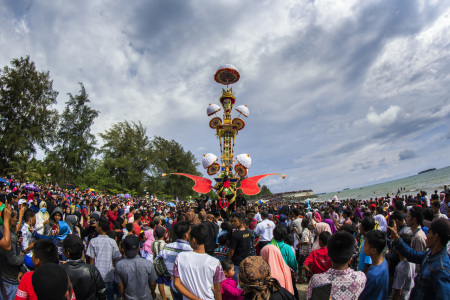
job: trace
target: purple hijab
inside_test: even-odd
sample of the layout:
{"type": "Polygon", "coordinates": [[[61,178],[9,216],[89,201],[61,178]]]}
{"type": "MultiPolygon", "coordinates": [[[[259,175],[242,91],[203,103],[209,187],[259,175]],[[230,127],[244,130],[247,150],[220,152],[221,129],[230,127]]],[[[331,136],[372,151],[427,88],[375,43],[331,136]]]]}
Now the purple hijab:
{"type": "Polygon", "coordinates": [[[333,221],[329,219],[325,219],[323,222],[328,224],[330,226],[331,232],[332,234],[336,233],[337,230],[336,229],[335,225],[333,221]]]}
{"type": "Polygon", "coordinates": [[[363,216],[361,212],[359,207],[356,207],[356,210],[354,214],[355,218],[358,218],[362,220],[363,218],[363,216]]]}

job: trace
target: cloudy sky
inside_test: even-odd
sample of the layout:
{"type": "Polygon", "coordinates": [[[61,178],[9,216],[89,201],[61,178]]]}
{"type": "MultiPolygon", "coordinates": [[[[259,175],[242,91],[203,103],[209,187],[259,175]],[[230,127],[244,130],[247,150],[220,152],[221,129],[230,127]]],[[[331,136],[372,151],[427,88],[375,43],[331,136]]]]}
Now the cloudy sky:
{"type": "Polygon", "coordinates": [[[231,63],[239,69],[242,78],[233,87],[238,105],[247,104],[251,113],[236,141],[236,154],[249,153],[253,159],[249,176],[275,172],[286,173],[288,178],[274,177],[261,180],[274,192],[279,192],[311,188],[316,192],[328,192],[372,184],[412,175],[429,167],[441,168],[450,165],[450,13],[450,3],[446,1],[381,0],[259,1],[218,0],[214,1],[90,1],[0,0],[0,66],[8,65],[13,58],[29,55],[39,69],[50,71],[55,90],[59,91],[58,108],[62,112],[68,93],[76,94],[79,90],[78,82],[83,82],[90,96],[92,106],[102,111],[93,128],[95,134],[105,131],[113,123],[126,120],[141,121],[147,128],[148,135],[174,139],[193,152],[200,162],[203,153],[220,154],[218,142],[208,124],[206,109],[209,103],[217,103],[223,86],[212,80],[219,65],[231,63]]]}

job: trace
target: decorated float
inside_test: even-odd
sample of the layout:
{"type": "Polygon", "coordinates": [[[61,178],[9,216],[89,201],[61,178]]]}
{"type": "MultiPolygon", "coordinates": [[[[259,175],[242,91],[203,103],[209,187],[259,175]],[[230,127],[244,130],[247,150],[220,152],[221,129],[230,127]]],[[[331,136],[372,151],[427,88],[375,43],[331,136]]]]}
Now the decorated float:
{"type": "Polygon", "coordinates": [[[220,162],[218,156],[212,153],[203,154],[202,165],[209,176],[214,176],[215,183],[213,184],[212,180],[199,176],[182,173],[163,174],[163,176],[170,175],[179,175],[188,177],[195,181],[193,188],[194,191],[204,194],[210,192],[213,188],[217,193],[220,199],[226,198],[229,204],[234,203],[238,190],[247,195],[254,195],[260,192],[258,181],[268,176],[277,175],[281,175],[284,180],[285,174],[274,173],[266,174],[245,178],[251,166],[251,159],[250,155],[245,153],[235,156],[234,150],[236,138],[238,134],[245,126],[245,121],[242,117],[248,118],[249,114],[249,108],[245,105],[239,105],[234,110],[239,113],[238,117],[232,118],[231,114],[236,101],[233,90],[228,86],[239,81],[240,75],[236,67],[230,64],[220,66],[214,76],[215,81],[226,86],[226,90],[222,88],[222,94],[219,99],[221,106],[214,104],[209,104],[206,110],[208,117],[212,117],[209,122],[210,128],[214,130],[219,141],[220,149],[220,162]],[[223,112],[222,118],[216,115],[221,109],[223,112]]]}

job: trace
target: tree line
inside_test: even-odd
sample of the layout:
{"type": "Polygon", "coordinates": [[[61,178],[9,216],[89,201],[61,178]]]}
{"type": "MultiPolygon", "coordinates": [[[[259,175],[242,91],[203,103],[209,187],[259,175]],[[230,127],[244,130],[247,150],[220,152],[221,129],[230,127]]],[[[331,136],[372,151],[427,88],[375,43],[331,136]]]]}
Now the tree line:
{"type": "Polygon", "coordinates": [[[148,194],[167,198],[197,196],[192,189],[193,183],[190,179],[178,176],[162,177],[162,173],[182,172],[197,175],[202,175],[197,169],[199,164],[191,151],[186,151],[178,142],[155,136],[151,139],[140,121],[125,121],[112,124],[110,128],[99,135],[104,142],[100,147],[95,136],[90,129],[101,112],[91,107],[89,96],[83,84],[79,83],[80,89],[77,95],[68,94],[64,110],[60,115],[56,108],[58,92],[53,89],[53,82],[48,71],[37,70],[35,63],[27,56],[11,60],[11,66],[5,66],[0,72],[0,175],[11,175],[22,180],[35,181],[45,184],[58,184],[63,187],[86,189],[91,188],[111,194],[129,193],[136,197],[148,194]],[[36,159],[37,148],[44,150],[45,156],[42,160],[36,159]]]}

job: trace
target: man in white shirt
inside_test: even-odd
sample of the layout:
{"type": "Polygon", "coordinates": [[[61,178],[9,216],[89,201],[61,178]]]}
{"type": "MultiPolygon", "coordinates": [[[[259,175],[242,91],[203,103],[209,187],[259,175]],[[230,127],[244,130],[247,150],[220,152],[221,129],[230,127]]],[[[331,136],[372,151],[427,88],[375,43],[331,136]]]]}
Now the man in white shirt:
{"type": "Polygon", "coordinates": [[[255,213],[254,218],[258,223],[262,221],[261,215],[260,215],[259,211],[258,206],[255,206],[255,213]]]}
{"type": "Polygon", "coordinates": [[[205,243],[207,238],[208,230],[204,224],[192,226],[189,235],[189,243],[193,250],[192,252],[183,252],[179,253],[175,260],[173,271],[174,282],[174,286],[183,296],[183,300],[193,299],[218,300],[222,299],[221,287],[221,283],[225,278],[221,264],[219,260],[205,253],[205,243]]]}
{"type": "MultiPolygon", "coordinates": [[[[259,235],[261,236],[261,238],[259,244],[259,249],[261,249],[269,243],[273,238],[273,231],[275,227],[275,225],[272,221],[268,220],[268,211],[262,211],[261,214],[262,222],[258,223],[254,231],[259,235]]],[[[256,214],[255,217],[256,219],[256,214]]]]}

